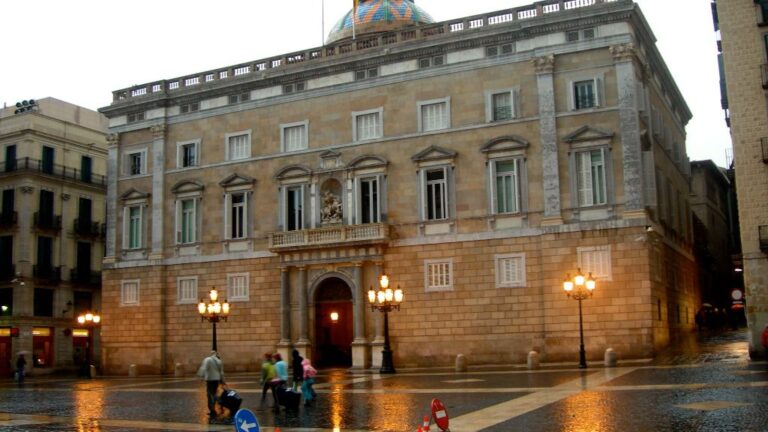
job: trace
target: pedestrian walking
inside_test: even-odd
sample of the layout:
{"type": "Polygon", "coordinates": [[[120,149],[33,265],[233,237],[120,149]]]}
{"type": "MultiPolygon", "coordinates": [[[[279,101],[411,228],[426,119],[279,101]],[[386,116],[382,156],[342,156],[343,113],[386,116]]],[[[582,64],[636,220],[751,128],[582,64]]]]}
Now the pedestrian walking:
{"type": "Polygon", "coordinates": [[[223,363],[215,349],[203,361],[198,371],[198,375],[206,382],[206,391],[209,414],[209,421],[212,422],[216,420],[217,414],[215,408],[217,393],[220,384],[224,383],[224,378],[223,363]]]}
{"type": "Polygon", "coordinates": [[[317,374],[317,370],[312,366],[309,359],[304,359],[302,362],[303,371],[302,392],[305,402],[305,406],[309,406],[316,397],[316,393],[313,388],[313,384],[315,383],[315,379],[314,379],[317,374]]]}
{"type": "Polygon", "coordinates": [[[768,361],[768,324],[766,324],[762,333],[761,338],[761,342],[763,347],[765,351],[765,357],[768,361]]]}
{"type": "Polygon", "coordinates": [[[279,405],[275,388],[273,386],[273,382],[277,376],[271,353],[264,353],[264,359],[261,366],[261,372],[262,396],[261,403],[264,404],[267,392],[271,389],[273,397],[275,409],[279,411],[279,405]]]}
{"type": "Polygon", "coordinates": [[[300,355],[297,349],[292,350],[292,359],[291,363],[292,371],[292,390],[297,391],[303,380],[304,372],[302,363],[304,359],[300,355]]]}
{"type": "Polygon", "coordinates": [[[23,353],[19,353],[17,358],[16,365],[16,372],[15,377],[19,385],[23,384],[25,374],[25,370],[27,362],[23,353]]]}
{"type": "Polygon", "coordinates": [[[281,353],[274,353],[273,358],[275,369],[277,375],[277,379],[281,381],[280,385],[288,383],[288,366],[286,362],[282,358],[281,353]]]}

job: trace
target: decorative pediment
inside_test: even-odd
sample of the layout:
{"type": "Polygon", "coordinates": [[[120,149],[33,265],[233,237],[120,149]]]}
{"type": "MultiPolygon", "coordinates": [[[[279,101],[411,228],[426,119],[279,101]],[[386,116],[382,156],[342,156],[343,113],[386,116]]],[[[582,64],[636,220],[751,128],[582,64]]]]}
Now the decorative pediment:
{"type": "Polygon", "coordinates": [[[433,145],[412,156],[411,159],[415,162],[423,162],[439,160],[451,159],[456,158],[457,152],[437,146],[433,145]]]}
{"type": "Polygon", "coordinates": [[[572,133],[563,137],[563,141],[567,143],[573,143],[589,141],[600,141],[612,139],[615,134],[612,132],[607,131],[587,125],[585,125],[572,133]]]}
{"type": "Polygon", "coordinates": [[[347,166],[348,168],[353,169],[376,168],[384,167],[388,165],[388,161],[382,157],[370,155],[363,155],[352,160],[347,166]]]}
{"type": "Polygon", "coordinates": [[[530,143],[522,137],[515,135],[507,135],[505,136],[500,136],[492,139],[482,146],[480,150],[483,153],[501,152],[515,150],[525,149],[529,147],[530,143]]]}
{"type": "Polygon", "coordinates": [[[319,155],[321,159],[321,163],[320,167],[323,169],[331,169],[338,168],[342,166],[341,159],[341,153],[332,150],[328,150],[323,152],[319,155]]]}
{"type": "Polygon", "coordinates": [[[304,165],[290,165],[285,167],[278,171],[275,175],[275,179],[280,180],[284,180],[305,177],[312,176],[312,170],[304,165]]]}
{"type": "Polygon", "coordinates": [[[150,197],[150,193],[146,193],[139,191],[134,188],[132,188],[127,191],[121,195],[121,200],[125,201],[134,200],[147,199],[150,197]]]}
{"type": "Polygon", "coordinates": [[[221,187],[226,188],[242,186],[248,186],[252,185],[255,181],[253,178],[235,173],[222,180],[219,184],[221,187]]]}
{"type": "Polygon", "coordinates": [[[198,181],[190,180],[182,180],[177,183],[172,187],[171,192],[175,194],[187,193],[192,192],[202,192],[204,189],[204,185],[198,181]]]}

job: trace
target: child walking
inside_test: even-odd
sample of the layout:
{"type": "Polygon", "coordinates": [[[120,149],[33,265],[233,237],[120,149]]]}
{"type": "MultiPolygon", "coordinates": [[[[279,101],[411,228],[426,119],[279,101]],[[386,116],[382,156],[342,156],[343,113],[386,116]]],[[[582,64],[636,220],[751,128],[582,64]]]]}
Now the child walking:
{"type": "Polygon", "coordinates": [[[317,395],[312,386],[315,382],[314,378],[317,374],[316,370],[311,364],[310,359],[305,359],[302,361],[303,371],[302,391],[305,401],[305,406],[309,406],[314,398],[315,399],[317,395]]]}

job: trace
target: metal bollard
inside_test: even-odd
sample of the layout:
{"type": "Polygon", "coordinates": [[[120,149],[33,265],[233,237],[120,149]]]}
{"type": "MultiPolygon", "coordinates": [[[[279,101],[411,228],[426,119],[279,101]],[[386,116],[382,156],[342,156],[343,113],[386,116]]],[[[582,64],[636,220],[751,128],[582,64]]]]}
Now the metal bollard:
{"type": "Polygon", "coordinates": [[[605,351],[604,358],[604,363],[605,367],[616,367],[617,363],[617,355],[615,351],[611,348],[607,348],[605,351]]]}
{"type": "Polygon", "coordinates": [[[466,372],[467,370],[467,364],[465,356],[463,354],[459,354],[456,356],[455,367],[455,371],[458,372],[466,372]]]}
{"type": "Polygon", "coordinates": [[[540,364],[539,357],[539,353],[535,351],[530,351],[528,354],[527,361],[527,365],[528,369],[538,369],[540,364]]]}
{"type": "Polygon", "coordinates": [[[95,365],[90,365],[89,369],[90,377],[91,379],[95,378],[97,374],[95,365]]]}
{"type": "Polygon", "coordinates": [[[177,377],[182,377],[184,373],[182,363],[175,363],[174,376],[177,377]]]}
{"type": "Polygon", "coordinates": [[[137,365],[136,364],[133,364],[129,365],[128,373],[129,377],[137,377],[138,375],[137,365]]]}

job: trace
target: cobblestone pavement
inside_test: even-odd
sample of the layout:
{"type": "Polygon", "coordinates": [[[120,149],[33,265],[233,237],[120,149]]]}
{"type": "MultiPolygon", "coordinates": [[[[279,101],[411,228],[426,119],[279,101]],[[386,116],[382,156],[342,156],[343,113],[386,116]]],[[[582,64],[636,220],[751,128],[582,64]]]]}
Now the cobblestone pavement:
{"type": "MultiPolygon", "coordinates": [[[[768,431],[768,364],[748,361],[744,331],[738,331],[683,339],[652,361],[620,362],[617,368],[605,368],[599,363],[590,363],[589,369],[580,370],[573,364],[548,365],[533,372],[520,366],[476,368],[461,374],[448,369],[398,370],[397,375],[353,374],[341,370],[321,371],[316,388],[319,395],[316,405],[289,412],[273,413],[271,399],[263,405],[257,374],[229,375],[229,384],[244,397],[243,407],[253,410],[265,432],[327,431],[415,431],[429,410],[430,401],[436,397],[446,404],[453,432],[475,431],[768,431]]],[[[113,377],[88,380],[63,377],[31,377],[20,387],[10,380],[0,381],[0,431],[233,431],[232,425],[208,425],[203,383],[193,378],[153,377],[113,377]]]]}

